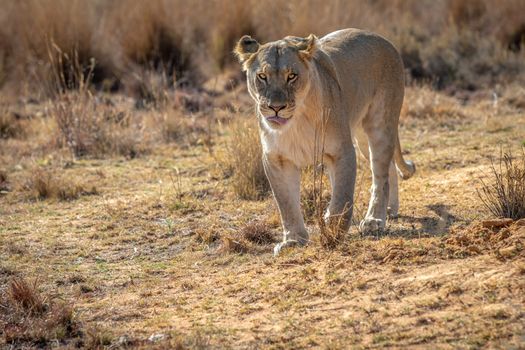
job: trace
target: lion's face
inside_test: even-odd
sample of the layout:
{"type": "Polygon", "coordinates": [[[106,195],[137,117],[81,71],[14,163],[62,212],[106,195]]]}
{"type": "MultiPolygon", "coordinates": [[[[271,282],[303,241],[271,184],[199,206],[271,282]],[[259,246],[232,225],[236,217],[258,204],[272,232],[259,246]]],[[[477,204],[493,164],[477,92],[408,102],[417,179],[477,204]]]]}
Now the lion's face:
{"type": "Polygon", "coordinates": [[[273,129],[279,129],[285,126],[293,119],[296,108],[302,104],[308,90],[310,81],[309,60],[313,51],[315,37],[311,36],[307,39],[288,37],[282,40],[260,46],[255,40],[245,36],[239,42],[236,49],[236,53],[240,59],[247,74],[248,87],[251,95],[257,103],[259,114],[267,126],[273,129]]]}

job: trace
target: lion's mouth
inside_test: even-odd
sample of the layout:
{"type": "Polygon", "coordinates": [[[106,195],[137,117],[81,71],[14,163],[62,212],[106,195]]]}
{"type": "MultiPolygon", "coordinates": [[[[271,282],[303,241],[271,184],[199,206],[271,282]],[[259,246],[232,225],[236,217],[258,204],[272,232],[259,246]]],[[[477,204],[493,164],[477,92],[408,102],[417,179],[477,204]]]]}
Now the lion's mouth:
{"type": "Polygon", "coordinates": [[[286,118],[280,117],[276,115],[273,116],[267,117],[266,116],[266,120],[267,120],[271,122],[279,125],[283,125],[287,123],[288,122],[290,118],[286,118]]]}

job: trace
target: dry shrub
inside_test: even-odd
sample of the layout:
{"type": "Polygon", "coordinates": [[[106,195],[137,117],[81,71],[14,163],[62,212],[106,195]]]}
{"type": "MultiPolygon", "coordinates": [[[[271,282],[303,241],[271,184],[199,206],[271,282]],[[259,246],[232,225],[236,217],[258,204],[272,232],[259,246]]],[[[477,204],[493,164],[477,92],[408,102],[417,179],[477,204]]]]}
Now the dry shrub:
{"type": "Polygon", "coordinates": [[[185,113],[180,109],[168,109],[161,113],[156,126],[162,134],[164,141],[169,142],[175,142],[182,146],[190,146],[203,145],[211,149],[213,143],[213,127],[212,123],[214,118],[213,113],[198,113],[189,115],[185,113]]]}
{"type": "Polygon", "coordinates": [[[426,72],[426,76],[431,78],[434,86],[440,89],[451,86],[455,89],[476,90],[489,87],[500,81],[506,81],[519,78],[523,68],[523,57],[509,54],[491,38],[469,30],[460,30],[452,26],[441,34],[430,41],[430,45],[426,45],[421,51],[421,56],[426,72]]]}
{"type": "Polygon", "coordinates": [[[90,94],[86,92],[71,92],[60,96],[52,105],[51,112],[58,127],[57,143],[69,148],[75,157],[89,156],[94,157],[103,157],[109,155],[121,155],[131,159],[147,152],[148,146],[145,140],[143,126],[138,116],[115,110],[109,106],[103,104],[90,94]]]}
{"type": "MultiPolygon", "coordinates": [[[[496,75],[511,76],[524,64],[512,52],[522,50],[525,27],[522,12],[525,2],[521,0],[509,0],[495,5],[488,0],[430,2],[417,0],[399,1],[382,0],[367,2],[358,1],[288,0],[275,0],[270,3],[253,0],[188,1],[174,0],[87,2],[79,0],[5,0],[0,17],[0,79],[30,85],[37,71],[43,71],[36,75],[44,77],[53,67],[47,61],[49,44],[52,40],[61,51],[70,54],[77,51],[79,64],[85,70],[94,61],[93,81],[99,89],[114,90],[123,87],[133,91],[141,98],[148,98],[151,89],[141,79],[147,71],[166,77],[170,86],[197,85],[232,63],[231,47],[242,34],[251,34],[261,41],[275,40],[286,35],[324,34],[344,27],[357,27],[376,31],[390,38],[400,48],[407,67],[415,79],[433,80],[440,88],[458,82],[462,87],[474,88],[486,80],[499,79],[496,75]],[[508,60],[499,55],[509,50],[508,60]],[[479,76],[482,82],[474,80],[479,76]]],[[[68,68],[56,64],[62,71],[68,68]]]]}
{"type": "Polygon", "coordinates": [[[466,116],[463,111],[464,109],[455,98],[447,96],[441,93],[434,91],[427,87],[423,87],[419,88],[407,88],[402,110],[402,117],[405,117],[417,119],[430,119],[434,120],[453,119],[464,119],[466,116]]]}
{"type": "Polygon", "coordinates": [[[30,198],[37,199],[55,199],[64,200],[64,201],[77,199],[83,195],[91,195],[99,193],[94,186],[87,190],[85,185],[78,182],[74,179],[59,173],[60,172],[42,168],[36,168],[31,171],[28,179],[23,185],[23,189],[29,193],[30,198]]]}
{"type": "Polygon", "coordinates": [[[268,193],[270,189],[269,183],[266,177],[262,161],[262,149],[257,126],[255,120],[239,120],[230,126],[231,135],[227,147],[227,153],[226,157],[223,161],[224,168],[233,171],[231,183],[234,192],[239,198],[249,200],[256,200],[264,198],[268,193]]]}
{"type": "Polygon", "coordinates": [[[492,163],[492,180],[489,184],[482,180],[482,184],[480,189],[478,189],[478,194],[484,205],[493,215],[497,217],[517,219],[525,218],[525,149],[522,149],[521,155],[518,159],[514,158],[510,152],[500,156],[499,165],[497,166],[492,163]]]}
{"type": "Polygon", "coordinates": [[[275,238],[272,230],[269,225],[263,222],[258,221],[254,221],[247,224],[241,228],[240,235],[248,241],[257,244],[262,245],[269,244],[275,242],[275,238]]]}
{"type": "Polygon", "coordinates": [[[9,284],[6,292],[0,300],[0,307],[2,311],[0,315],[0,325],[5,343],[17,348],[42,347],[47,347],[58,343],[64,345],[68,341],[80,336],[78,325],[74,320],[72,307],[63,303],[55,302],[39,293],[37,282],[30,283],[23,279],[13,278],[9,284]]]}
{"type": "Polygon", "coordinates": [[[49,59],[51,63],[50,78],[43,80],[47,83],[45,87],[46,93],[54,98],[51,104],[50,112],[55,121],[58,128],[57,143],[70,149],[75,157],[91,156],[96,157],[102,157],[106,155],[122,155],[129,158],[133,158],[146,151],[146,146],[141,142],[143,138],[143,128],[141,123],[127,113],[115,109],[110,102],[100,97],[95,97],[91,92],[95,68],[93,60],[87,68],[79,61],[78,50],[68,54],[53,44],[49,51],[49,59]]]}
{"type": "Polygon", "coordinates": [[[0,108],[0,139],[16,138],[24,135],[25,131],[23,123],[16,116],[16,115],[10,112],[6,109],[0,108]]]}

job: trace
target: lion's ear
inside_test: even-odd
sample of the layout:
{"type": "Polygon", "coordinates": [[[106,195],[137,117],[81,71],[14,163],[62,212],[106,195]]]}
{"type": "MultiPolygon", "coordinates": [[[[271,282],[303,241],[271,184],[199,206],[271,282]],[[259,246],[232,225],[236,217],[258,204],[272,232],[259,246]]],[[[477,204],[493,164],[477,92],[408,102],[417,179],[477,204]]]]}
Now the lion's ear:
{"type": "Polygon", "coordinates": [[[247,35],[245,35],[239,40],[234,50],[235,54],[241,63],[242,64],[246,62],[252,55],[258,51],[259,47],[259,43],[254,39],[247,35]]]}
{"type": "Polygon", "coordinates": [[[301,43],[297,46],[302,57],[306,59],[310,59],[314,54],[317,48],[317,38],[314,34],[310,34],[310,35],[299,42],[301,43]]]}

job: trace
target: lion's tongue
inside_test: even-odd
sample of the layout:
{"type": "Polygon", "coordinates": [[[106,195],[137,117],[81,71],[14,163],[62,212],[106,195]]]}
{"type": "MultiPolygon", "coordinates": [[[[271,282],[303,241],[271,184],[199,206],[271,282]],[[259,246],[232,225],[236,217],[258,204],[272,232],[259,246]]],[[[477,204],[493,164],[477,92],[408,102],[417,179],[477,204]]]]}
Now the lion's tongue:
{"type": "Polygon", "coordinates": [[[288,120],[287,118],[283,118],[278,116],[270,116],[272,117],[267,117],[267,121],[268,120],[272,122],[279,123],[277,124],[283,125],[288,122],[288,120]]]}

